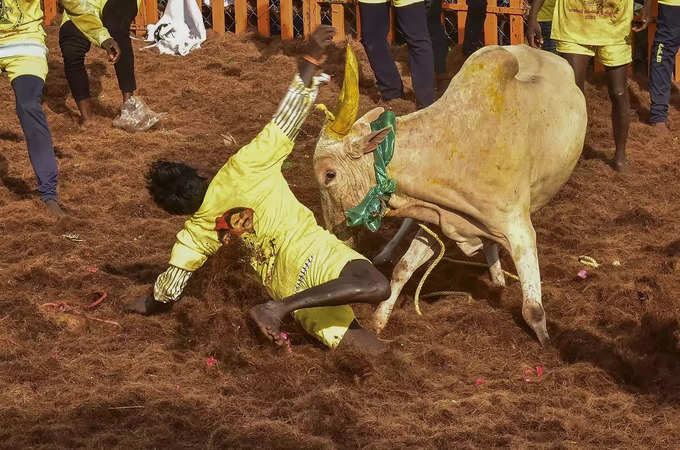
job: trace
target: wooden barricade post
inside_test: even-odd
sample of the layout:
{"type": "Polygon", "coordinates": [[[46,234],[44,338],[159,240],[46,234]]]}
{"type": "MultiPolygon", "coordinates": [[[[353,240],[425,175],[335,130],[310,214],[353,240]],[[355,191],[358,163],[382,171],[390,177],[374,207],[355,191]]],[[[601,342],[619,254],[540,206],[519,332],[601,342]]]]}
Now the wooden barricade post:
{"type": "Polygon", "coordinates": [[[257,17],[258,33],[263,36],[270,37],[270,21],[269,4],[269,0],[257,0],[257,17]]]}
{"type": "Polygon", "coordinates": [[[331,21],[332,25],[337,31],[334,37],[334,41],[338,42],[345,40],[345,29],[344,4],[342,3],[331,3],[331,21]]]}
{"type": "Polygon", "coordinates": [[[45,25],[51,25],[55,18],[57,14],[57,0],[44,0],[44,21],[45,25]]]}
{"type": "Polygon", "coordinates": [[[235,34],[241,34],[247,31],[247,13],[248,9],[247,0],[235,0],[234,4],[235,22],[235,34]]]}
{"type": "MultiPolygon", "coordinates": [[[[524,28],[523,15],[517,14],[510,14],[510,43],[513,45],[518,45],[524,43],[525,39],[524,34],[524,28]]],[[[521,0],[510,0],[510,7],[517,10],[522,10],[521,0]]]]}
{"type": "Polygon", "coordinates": [[[286,39],[294,39],[294,24],[293,26],[294,14],[292,0],[280,0],[280,16],[281,38],[285,40],[286,39]]]}
{"type": "Polygon", "coordinates": [[[225,33],[225,19],[224,0],[212,0],[212,20],[213,30],[216,34],[221,35],[225,33]]]}

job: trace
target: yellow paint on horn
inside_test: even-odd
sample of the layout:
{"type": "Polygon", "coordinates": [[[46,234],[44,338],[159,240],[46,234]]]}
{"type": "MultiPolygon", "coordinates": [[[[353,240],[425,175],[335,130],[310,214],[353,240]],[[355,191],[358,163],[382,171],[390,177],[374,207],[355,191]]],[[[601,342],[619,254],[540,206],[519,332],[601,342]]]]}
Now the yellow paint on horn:
{"type": "Polygon", "coordinates": [[[359,74],[358,63],[355,55],[350,46],[347,46],[345,72],[342,90],[339,96],[339,105],[334,115],[335,119],[327,125],[326,130],[332,136],[340,139],[348,134],[357,117],[359,105],[359,74]]]}

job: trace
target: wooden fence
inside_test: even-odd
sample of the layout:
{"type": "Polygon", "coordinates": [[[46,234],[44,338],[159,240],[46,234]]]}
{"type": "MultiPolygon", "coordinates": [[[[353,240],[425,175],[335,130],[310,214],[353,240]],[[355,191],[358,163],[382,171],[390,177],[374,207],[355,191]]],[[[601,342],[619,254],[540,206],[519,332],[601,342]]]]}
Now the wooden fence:
{"type": "MultiPolygon", "coordinates": [[[[322,23],[322,8],[330,8],[330,23],[339,30],[334,39],[340,41],[346,39],[346,8],[354,8],[354,22],[356,33],[356,39],[360,39],[360,18],[358,4],[355,0],[302,0],[303,35],[306,38],[316,26],[322,23]]],[[[487,5],[487,14],[484,26],[485,45],[499,44],[498,39],[499,16],[507,16],[509,21],[509,43],[520,44],[524,42],[523,0],[510,0],[507,8],[491,4],[487,5]]],[[[256,16],[257,28],[258,33],[264,36],[270,36],[270,0],[235,0],[232,13],[234,20],[234,30],[236,34],[245,33],[248,29],[249,1],[256,16]]],[[[456,13],[455,23],[458,33],[458,42],[462,44],[467,13],[467,0],[445,0],[443,4],[442,21],[447,13],[456,13]]],[[[294,24],[295,14],[293,0],[279,0],[280,32],[282,39],[293,39],[295,35],[294,24]]],[[[132,28],[137,34],[144,34],[147,24],[155,23],[159,16],[157,0],[143,0],[139,13],[132,28]]],[[[217,34],[226,33],[225,8],[222,0],[212,0],[211,18],[213,31],[217,34]]],[[[57,15],[57,0],[44,0],[45,24],[50,25],[57,15]]],[[[647,30],[648,43],[647,62],[651,60],[651,50],[657,23],[653,19],[647,30]]],[[[391,43],[395,35],[395,15],[392,7],[390,30],[388,38],[391,43]]],[[[680,53],[676,56],[675,73],[675,80],[680,82],[680,53]]],[[[658,14],[658,6],[656,0],[653,3],[653,17],[658,14]]],[[[203,9],[202,0],[196,0],[200,8],[203,9]]],[[[602,70],[602,66],[596,66],[596,70],[602,70]]]]}

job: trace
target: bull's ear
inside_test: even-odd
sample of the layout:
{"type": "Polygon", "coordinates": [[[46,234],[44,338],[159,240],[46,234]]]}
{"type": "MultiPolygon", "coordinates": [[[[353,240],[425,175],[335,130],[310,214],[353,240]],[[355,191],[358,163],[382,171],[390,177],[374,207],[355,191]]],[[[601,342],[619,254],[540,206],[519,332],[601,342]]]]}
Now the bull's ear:
{"type": "Polygon", "coordinates": [[[352,149],[350,156],[354,158],[360,157],[365,154],[375,151],[377,148],[392,130],[392,126],[388,126],[357,139],[353,140],[351,145],[352,149]]]}
{"type": "Polygon", "coordinates": [[[385,111],[383,107],[377,107],[373,109],[364,114],[358,121],[362,121],[367,123],[369,124],[374,121],[385,111]]]}
{"type": "Polygon", "coordinates": [[[384,107],[376,107],[366,113],[353,124],[352,128],[351,133],[356,136],[360,136],[370,132],[370,126],[371,122],[375,121],[384,111],[384,107]]]}

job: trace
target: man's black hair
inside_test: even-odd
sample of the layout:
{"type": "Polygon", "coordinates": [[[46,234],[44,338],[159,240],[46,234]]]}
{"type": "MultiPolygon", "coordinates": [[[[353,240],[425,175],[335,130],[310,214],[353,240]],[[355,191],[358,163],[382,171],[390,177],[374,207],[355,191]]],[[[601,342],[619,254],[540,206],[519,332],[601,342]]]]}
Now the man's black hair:
{"type": "Polygon", "coordinates": [[[199,175],[195,169],[185,164],[160,160],[153,163],[146,176],[148,189],[155,203],[169,213],[183,215],[192,214],[200,208],[208,186],[207,180],[199,175]]]}

